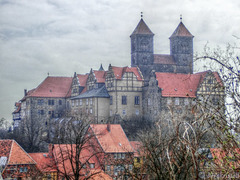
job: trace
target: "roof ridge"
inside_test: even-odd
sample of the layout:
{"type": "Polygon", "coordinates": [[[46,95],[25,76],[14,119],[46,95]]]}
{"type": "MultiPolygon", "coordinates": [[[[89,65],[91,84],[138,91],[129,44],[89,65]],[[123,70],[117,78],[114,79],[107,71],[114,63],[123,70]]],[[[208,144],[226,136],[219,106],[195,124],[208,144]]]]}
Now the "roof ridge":
{"type": "MultiPolygon", "coordinates": [[[[9,164],[10,159],[12,151],[13,144],[13,140],[8,139],[11,141],[11,147],[9,155],[7,164],[9,164]]],[[[5,167],[6,167],[6,166],[5,165],[5,167]]]]}

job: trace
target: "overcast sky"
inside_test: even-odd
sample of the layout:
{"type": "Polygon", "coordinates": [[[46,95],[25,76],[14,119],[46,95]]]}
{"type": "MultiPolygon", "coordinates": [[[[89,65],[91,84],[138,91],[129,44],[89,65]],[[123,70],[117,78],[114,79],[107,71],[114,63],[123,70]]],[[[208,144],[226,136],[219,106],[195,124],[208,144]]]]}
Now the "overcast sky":
{"type": "Polygon", "coordinates": [[[130,40],[129,36],[133,31],[140,19],[140,13],[142,10],[144,16],[143,18],[154,34],[154,49],[155,53],[169,54],[169,38],[179,23],[180,13],[183,17],[183,22],[189,30],[194,36],[194,51],[201,52],[204,45],[208,42],[214,46],[219,45],[223,46],[229,42],[237,42],[233,35],[240,37],[240,0],[119,0],[0,0],[0,94],[0,116],[11,120],[14,107],[14,103],[22,98],[24,89],[31,89],[36,87],[46,78],[48,73],[52,76],[73,76],[74,72],[81,73],[88,73],[91,68],[98,69],[101,62],[106,70],[110,62],[114,66],[130,66],[130,40]]]}

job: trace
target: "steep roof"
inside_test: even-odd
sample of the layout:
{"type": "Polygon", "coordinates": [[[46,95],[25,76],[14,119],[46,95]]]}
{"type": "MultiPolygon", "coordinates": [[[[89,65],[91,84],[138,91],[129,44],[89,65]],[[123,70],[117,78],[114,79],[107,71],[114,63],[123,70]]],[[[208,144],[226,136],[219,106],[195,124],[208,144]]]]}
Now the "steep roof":
{"type": "Polygon", "coordinates": [[[123,75],[127,72],[133,72],[137,79],[137,80],[141,81],[143,80],[142,76],[139,71],[137,67],[119,67],[111,66],[115,77],[117,79],[122,79],[123,75]]]}
{"type": "Polygon", "coordinates": [[[55,164],[54,158],[49,156],[48,152],[44,153],[29,153],[29,154],[32,158],[32,160],[33,158],[35,162],[36,161],[38,169],[42,172],[56,172],[57,170],[57,168],[55,164]]]}
{"type": "Polygon", "coordinates": [[[95,88],[85,92],[79,95],[72,98],[70,99],[75,99],[86,98],[95,97],[104,98],[108,98],[110,97],[106,88],[105,85],[100,88],[95,88]]]}
{"type": "Polygon", "coordinates": [[[36,164],[36,162],[30,157],[28,153],[25,152],[22,148],[16,141],[12,140],[0,140],[0,157],[7,157],[7,163],[8,165],[25,164],[36,164]]]}
{"type": "Polygon", "coordinates": [[[72,77],[54,77],[48,76],[30,95],[27,96],[34,97],[66,97],[70,96],[69,91],[71,91],[72,77]]]}
{"type": "Polygon", "coordinates": [[[135,34],[141,34],[154,35],[147,25],[146,24],[142,18],[141,19],[137,26],[131,35],[131,36],[135,34]]]}
{"type": "Polygon", "coordinates": [[[81,86],[85,87],[86,85],[87,79],[89,74],[83,74],[85,75],[81,74],[77,74],[77,75],[79,82],[80,86],[81,86]]]}
{"type": "Polygon", "coordinates": [[[170,65],[175,64],[176,64],[174,61],[173,56],[169,55],[159,54],[154,54],[154,64],[172,64],[170,65]]]}
{"type": "Polygon", "coordinates": [[[166,73],[162,73],[156,72],[156,78],[158,81],[158,85],[162,90],[162,96],[165,97],[196,97],[196,92],[201,79],[201,75],[199,74],[184,74],[166,73]]]}
{"type": "Polygon", "coordinates": [[[184,37],[182,36],[187,37],[193,37],[193,36],[185,26],[181,21],[173,33],[170,38],[177,36],[179,36],[184,37]]]}
{"type": "Polygon", "coordinates": [[[117,152],[115,153],[124,152],[133,152],[133,150],[129,141],[120,124],[91,124],[90,127],[91,131],[92,130],[96,137],[100,145],[105,153],[112,153],[117,152]]]}
{"type": "Polygon", "coordinates": [[[104,70],[102,71],[103,70],[99,71],[94,70],[93,72],[97,81],[97,83],[105,83],[106,70],[105,72],[104,70]]]}
{"type": "MultiPolygon", "coordinates": [[[[99,172],[100,168],[101,168],[97,158],[97,157],[93,155],[98,152],[94,152],[92,146],[87,143],[86,142],[83,146],[74,144],[54,144],[53,153],[56,163],[58,170],[64,174],[65,169],[66,170],[66,174],[71,175],[69,176],[73,175],[73,167],[75,171],[76,169],[76,163],[75,159],[78,155],[79,157],[79,162],[86,165],[89,163],[95,163],[95,166],[91,171],[99,172]],[[79,154],[76,154],[76,149],[77,151],[78,147],[80,147],[80,151],[79,154]]],[[[81,173],[85,174],[86,172],[90,170],[87,166],[85,170],[79,163],[80,174],[81,173]]]]}

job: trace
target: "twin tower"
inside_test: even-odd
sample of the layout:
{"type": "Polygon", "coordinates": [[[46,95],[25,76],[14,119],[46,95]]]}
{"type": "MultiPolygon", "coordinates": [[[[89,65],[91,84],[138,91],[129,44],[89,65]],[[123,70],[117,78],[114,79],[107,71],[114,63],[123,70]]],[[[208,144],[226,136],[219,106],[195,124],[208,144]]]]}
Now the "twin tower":
{"type": "Polygon", "coordinates": [[[189,74],[187,73],[193,74],[193,36],[181,21],[176,29],[170,37],[170,55],[160,54],[154,54],[154,44],[153,40],[154,35],[142,18],[141,19],[137,26],[133,32],[130,37],[131,39],[131,66],[134,67],[138,66],[142,73],[145,80],[148,80],[151,71],[153,70],[157,72],[180,73],[189,74]]]}

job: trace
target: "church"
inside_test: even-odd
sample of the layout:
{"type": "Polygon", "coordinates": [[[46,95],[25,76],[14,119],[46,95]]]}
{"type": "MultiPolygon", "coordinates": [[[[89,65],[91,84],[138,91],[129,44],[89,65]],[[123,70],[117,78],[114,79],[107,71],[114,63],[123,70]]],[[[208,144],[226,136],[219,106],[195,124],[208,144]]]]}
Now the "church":
{"type": "Polygon", "coordinates": [[[213,105],[218,103],[220,99],[224,99],[224,90],[222,81],[218,73],[209,71],[193,73],[193,36],[180,19],[180,22],[170,37],[170,54],[154,54],[154,34],[142,18],[130,36],[131,42],[131,67],[124,66],[120,67],[114,66],[110,64],[106,70],[102,66],[97,70],[92,69],[85,74],[74,73],[73,77],[62,77],[48,76],[39,86],[28,91],[24,90],[24,97],[15,104],[16,109],[13,113],[14,127],[18,127],[21,122],[27,119],[40,119],[46,121],[46,124],[53,119],[64,117],[64,112],[69,111],[73,113],[83,113],[93,118],[95,123],[119,123],[121,120],[135,117],[140,118],[144,117],[151,120],[158,121],[166,121],[170,126],[174,118],[188,120],[193,118],[196,114],[194,108],[198,99],[208,95],[213,105]]]}

